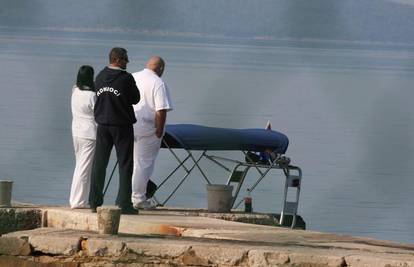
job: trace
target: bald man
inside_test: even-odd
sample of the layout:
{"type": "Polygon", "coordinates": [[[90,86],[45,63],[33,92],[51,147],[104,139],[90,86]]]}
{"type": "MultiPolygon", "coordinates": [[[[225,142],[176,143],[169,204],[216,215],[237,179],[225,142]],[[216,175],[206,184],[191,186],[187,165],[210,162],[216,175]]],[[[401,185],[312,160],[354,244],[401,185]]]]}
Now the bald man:
{"type": "Polygon", "coordinates": [[[167,86],[161,78],[165,67],[165,62],[161,57],[155,56],[149,59],[145,68],[141,71],[132,74],[135,80],[137,87],[140,88],[141,100],[138,104],[133,106],[137,121],[134,125],[134,163],[132,179],[132,195],[131,199],[135,209],[152,209],[156,205],[146,198],[146,191],[148,182],[154,170],[155,160],[158,154],[164,132],[167,112],[172,110],[172,105],[169,90],[167,86]]]}

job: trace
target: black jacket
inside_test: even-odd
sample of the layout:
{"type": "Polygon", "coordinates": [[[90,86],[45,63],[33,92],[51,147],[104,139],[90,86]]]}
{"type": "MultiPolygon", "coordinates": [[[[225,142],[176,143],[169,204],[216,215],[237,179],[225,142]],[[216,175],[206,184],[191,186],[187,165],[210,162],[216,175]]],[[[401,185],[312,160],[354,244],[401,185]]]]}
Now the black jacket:
{"type": "Polygon", "coordinates": [[[136,121],[132,105],[138,103],[140,99],[140,94],[133,77],[131,74],[123,70],[106,67],[96,76],[95,84],[97,99],[94,110],[95,120],[98,124],[109,125],[133,125],[136,121]]]}

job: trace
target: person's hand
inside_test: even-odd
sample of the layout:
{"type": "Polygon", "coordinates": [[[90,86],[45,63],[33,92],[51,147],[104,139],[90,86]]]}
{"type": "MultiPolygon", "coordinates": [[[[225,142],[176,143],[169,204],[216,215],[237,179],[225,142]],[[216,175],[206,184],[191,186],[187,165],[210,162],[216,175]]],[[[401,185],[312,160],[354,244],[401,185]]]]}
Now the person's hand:
{"type": "Polygon", "coordinates": [[[160,131],[160,129],[156,129],[155,136],[156,134],[157,138],[161,138],[163,133],[163,132],[162,128],[160,131]]]}
{"type": "Polygon", "coordinates": [[[156,130],[155,133],[158,138],[161,138],[163,134],[164,130],[164,128],[166,120],[166,115],[167,111],[165,110],[160,110],[156,112],[155,117],[155,126],[156,130]]]}

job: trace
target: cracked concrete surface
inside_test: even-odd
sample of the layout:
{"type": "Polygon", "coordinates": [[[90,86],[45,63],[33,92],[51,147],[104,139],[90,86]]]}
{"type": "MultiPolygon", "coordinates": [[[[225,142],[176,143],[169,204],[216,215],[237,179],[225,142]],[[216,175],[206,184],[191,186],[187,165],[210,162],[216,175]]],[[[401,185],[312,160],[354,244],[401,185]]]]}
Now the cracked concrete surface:
{"type": "MultiPolygon", "coordinates": [[[[122,215],[118,236],[101,235],[97,234],[96,215],[87,210],[72,210],[60,207],[42,208],[48,227],[25,231],[13,232],[0,237],[0,255],[19,255],[11,260],[43,261],[76,264],[71,266],[219,266],[377,266],[382,267],[401,266],[414,267],[414,245],[396,243],[365,238],[284,228],[227,221],[213,218],[187,215],[181,213],[162,210],[147,212],[142,212],[138,215],[122,215]],[[27,248],[30,244],[29,254],[27,248]]],[[[11,259],[0,256],[0,263],[11,259]]]]}

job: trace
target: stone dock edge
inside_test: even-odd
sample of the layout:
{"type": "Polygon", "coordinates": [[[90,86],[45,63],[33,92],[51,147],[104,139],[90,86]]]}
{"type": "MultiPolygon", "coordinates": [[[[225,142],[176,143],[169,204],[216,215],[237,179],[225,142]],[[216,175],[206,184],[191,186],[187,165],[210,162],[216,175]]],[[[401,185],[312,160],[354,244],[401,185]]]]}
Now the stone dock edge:
{"type": "MultiPolygon", "coordinates": [[[[62,266],[66,267],[123,266],[316,266],[380,266],[386,267],[401,266],[414,267],[414,245],[356,237],[280,227],[276,227],[278,218],[276,214],[267,214],[234,212],[225,214],[217,213],[209,213],[204,210],[163,208],[152,211],[140,211],[140,215],[122,215],[118,235],[101,235],[97,233],[97,222],[96,215],[88,210],[72,210],[66,207],[52,207],[21,205],[10,208],[0,208],[0,266],[36,266],[45,267],[62,266]]],[[[301,220],[301,229],[305,229],[305,223],[301,220]]]]}

